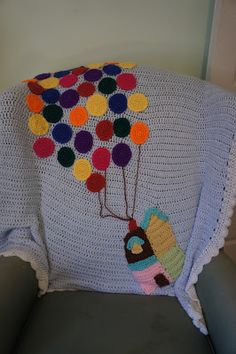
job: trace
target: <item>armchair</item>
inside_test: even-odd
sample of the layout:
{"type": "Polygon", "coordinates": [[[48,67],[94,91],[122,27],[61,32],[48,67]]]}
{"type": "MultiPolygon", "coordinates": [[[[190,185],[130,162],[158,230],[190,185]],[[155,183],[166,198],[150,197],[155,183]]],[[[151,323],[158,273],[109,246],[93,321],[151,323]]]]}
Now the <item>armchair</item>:
{"type": "Polygon", "coordinates": [[[16,257],[0,257],[0,354],[7,354],[81,354],[109,353],[118,354],[195,354],[208,354],[212,353],[221,354],[236,354],[236,342],[234,334],[236,326],[236,265],[222,252],[205,267],[198,280],[197,289],[203,308],[210,336],[203,336],[193,325],[190,319],[174,297],[126,295],[81,291],[65,291],[49,293],[37,299],[37,284],[34,273],[29,264],[16,257]]]}

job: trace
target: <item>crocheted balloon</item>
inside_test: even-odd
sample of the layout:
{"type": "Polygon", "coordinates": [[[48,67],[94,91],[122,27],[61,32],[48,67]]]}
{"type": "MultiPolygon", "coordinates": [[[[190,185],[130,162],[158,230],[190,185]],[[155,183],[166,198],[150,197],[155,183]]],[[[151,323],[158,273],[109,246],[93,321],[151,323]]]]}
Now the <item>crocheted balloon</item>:
{"type": "Polygon", "coordinates": [[[39,138],[35,141],[33,145],[33,149],[36,155],[40,158],[46,158],[52,155],[53,155],[55,149],[55,145],[53,141],[49,138],[45,137],[43,138],[39,138]]]}
{"type": "Polygon", "coordinates": [[[93,145],[93,137],[91,133],[87,131],[82,130],[77,133],[75,138],[74,145],[76,149],[79,153],[86,153],[90,151],[93,145]]]}
{"type": "Polygon", "coordinates": [[[112,157],[113,161],[117,166],[122,167],[126,167],[130,160],[132,156],[132,153],[130,148],[127,144],[121,143],[115,146],[112,151],[112,157]]]}
{"type": "Polygon", "coordinates": [[[79,94],[76,90],[70,89],[68,90],[63,92],[60,97],[59,101],[61,106],[64,108],[71,108],[77,104],[79,100],[79,94]]]}
{"type": "Polygon", "coordinates": [[[76,126],[80,126],[86,124],[87,121],[89,116],[88,117],[88,113],[85,107],[81,106],[76,106],[76,107],[72,109],[69,115],[69,117],[71,125],[76,126]]]}
{"type": "Polygon", "coordinates": [[[92,159],[93,165],[97,170],[101,170],[103,171],[107,169],[109,167],[110,163],[111,154],[107,148],[98,148],[93,152],[92,159]]]}
{"type": "Polygon", "coordinates": [[[86,183],[87,189],[91,192],[96,193],[101,191],[105,186],[106,182],[104,176],[98,173],[92,173],[88,179],[87,179],[86,183]]]}
{"type": "Polygon", "coordinates": [[[111,139],[113,134],[113,125],[111,121],[107,120],[103,120],[99,122],[98,122],[96,126],[96,133],[98,137],[101,141],[107,141],[111,139]]]}
{"type": "Polygon", "coordinates": [[[75,159],[75,155],[72,149],[68,147],[62,147],[58,152],[58,156],[57,158],[60,164],[64,167],[71,167],[74,163],[75,159]]]}
{"type": "Polygon", "coordinates": [[[132,141],[136,144],[140,145],[146,143],[147,140],[149,136],[149,128],[146,123],[140,122],[136,122],[131,128],[130,133],[130,137],[132,141]]]}
{"type": "MultiPolygon", "coordinates": [[[[60,94],[58,90],[53,88],[52,89],[48,89],[44,91],[43,91],[39,94],[42,94],[42,97],[45,102],[45,103],[52,104],[56,103],[59,99],[60,94]]],[[[35,82],[34,85],[36,85],[35,82]]]]}
{"type": "Polygon", "coordinates": [[[61,86],[66,88],[71,87],[78,81],[78,79],[77,75],[76,75],[72,73],[62,77],[60,80],[60,84],[61,86]]]}
{"type": "Polygon", "coordinates": [[[84,82],[82,83],[78,86],[77,91],[81,97],[88,97],[92,95],[95,91],[96,89],[93,83],[88,82],[84,82]]]}
{"type": "Polygon", "coordinates": [[[80,160],[76,160],[73,167],[73,174],[76,179],[80,181],[86,181],[90,176],[92,172],[92,168],[90,162],[86,159],[78,159],[80,160]]]}

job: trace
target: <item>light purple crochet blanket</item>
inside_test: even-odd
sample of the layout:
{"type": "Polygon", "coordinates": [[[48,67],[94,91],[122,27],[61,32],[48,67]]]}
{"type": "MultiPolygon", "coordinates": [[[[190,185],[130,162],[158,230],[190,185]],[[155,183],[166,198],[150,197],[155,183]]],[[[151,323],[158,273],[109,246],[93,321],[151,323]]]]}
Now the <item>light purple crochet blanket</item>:
{"type": "Polygon", "coordinates": [[[236,180],[236,98],[233,94],[202,80],[128,63],[99,63],[51,73],[44,73],[11,88],[0,95],[0,254],[5,256],[16,255],[29,262],[36,273],[41,294],[56,290],[82,289],[105,292],[176,296],[195,324],[203,333],[207,333],[199,301],[194,286],[203,267],[217,254],[224,243],[235,202],[236,180]]]}

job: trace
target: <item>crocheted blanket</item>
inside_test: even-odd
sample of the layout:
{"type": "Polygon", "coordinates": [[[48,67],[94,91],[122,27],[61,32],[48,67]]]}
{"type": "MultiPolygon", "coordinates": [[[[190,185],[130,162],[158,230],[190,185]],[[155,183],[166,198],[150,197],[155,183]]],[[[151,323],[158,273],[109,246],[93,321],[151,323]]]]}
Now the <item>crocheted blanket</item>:
{"type": "Polygon", "coordinates": [[[199,79],[136,65],[129,62],[106,62],[50,73],[40,74],[13,87],[0,96],[0,254],[5,256],[16,255],[29,262],[36,273],[41,293],[57,290],[82,289],[116,293],[126,293],[176,296],[195,324],[203,333],[207,333],[200,305],[194,286],[204,265],[210,261],[223,245],[235,201],[236,177],[236,151],[235,146],[236,118],[236,100],[234,95],[199,79]]]}

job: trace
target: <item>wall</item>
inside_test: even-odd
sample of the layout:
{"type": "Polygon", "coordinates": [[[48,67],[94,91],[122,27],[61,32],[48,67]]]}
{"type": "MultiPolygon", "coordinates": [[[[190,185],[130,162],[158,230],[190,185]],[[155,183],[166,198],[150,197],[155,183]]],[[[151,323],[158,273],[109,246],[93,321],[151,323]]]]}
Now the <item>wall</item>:
{"type": "Polygon", "coordinates": [[[215,0],[215,5],[213,27],[211,35],[211,39],[208,64],[207,77],[211,82],[215,83],[235,92],[236,94],[236,43],[235,39],[236,35],[236,0],[215,0]]]}
{"type": "Polygon", "coordinates": [[[138,62],[189,74],[200,76],[206,65],[210,21],[214,0],[83,0],[0,0],[0,90],[18,81],[47,70],[55,71],[59,69],[78,66],[85,63],[107,60],[134,60],[138,62]]]}

